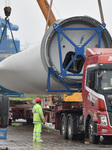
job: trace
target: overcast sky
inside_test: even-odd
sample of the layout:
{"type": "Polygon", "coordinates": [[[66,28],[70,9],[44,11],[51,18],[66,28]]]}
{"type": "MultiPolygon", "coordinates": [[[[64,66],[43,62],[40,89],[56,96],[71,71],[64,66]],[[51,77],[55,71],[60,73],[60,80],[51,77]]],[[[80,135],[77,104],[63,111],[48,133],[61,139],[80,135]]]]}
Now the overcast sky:
{"type": "MultiPolygon", "coordinates": [[[[36,0],[0,0],[0,16],[3,18],[5,18],[4,11],[3,12],[4,7],[8,5],[12,8],[12,12],[10,18],[10,22],[19,26],[19,31],[13,32],[14,33],[14,37],[19,39],[21,43],[21,49],[30,45],[38,44],[41,40],[45,32],[45,30],[46,22],[42,13],[40,9],[36,0]]],[[[97,0],[53,0],[53,6],[52,8],[56,19],[64,19],[75,16],[82,16],[86,15],[92,17],[101,22],[101,20],[99,12],[98,4],[97,0]]],[[[112,35],[112,0],[101,0],[103,9],[104,17],[106,25],[106,27],[111,35],[112,35]]],[[[47,1],[50,2],[50,0],[47,1]]]]}

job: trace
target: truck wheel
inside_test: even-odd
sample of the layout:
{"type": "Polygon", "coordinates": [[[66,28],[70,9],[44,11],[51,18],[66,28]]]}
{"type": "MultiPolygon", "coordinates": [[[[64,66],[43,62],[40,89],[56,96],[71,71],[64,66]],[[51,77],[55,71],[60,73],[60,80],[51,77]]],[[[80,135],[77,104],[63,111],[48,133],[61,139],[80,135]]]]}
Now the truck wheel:
{"type": "Polygon", "coordinates": [[[94,144],[98,144],[100,139],[100,136],[97,136],[93,134],[94,129],[93,124],[92,118],[91,120],[90,118],[89,125],[89,130],[88,128],[89,135],[89,139],[90,143],[94,144]]]}
{"type": "Polygon", "coordinates": [[[9,125],[12,125],[12,119],[9,119],[9,125]]]}
{"type": "Polygon", "coordinates": [[[6,128],[8,126],[9,120],[9,100],[8,96],[2,96],[0,99],[0,110],[1,124],[1,128],[6,128]]]}
{"type": "Polygon", "coordinates": [[[60,129],[62,131],[60,131],[63,138],[66,139],[68,138],[67,130],[68,126],[67,123],[67,117],[64,115],[61,120],[61,122],[60,126],[61,124],[60,129]]]}
{"type": "Polygon", "coordinates": [[[69,116],[68,121],[68,137],[71,141],[72,140],[74,139],[74,135],[73,124],[73,120],[72,116],[69,116]]]}

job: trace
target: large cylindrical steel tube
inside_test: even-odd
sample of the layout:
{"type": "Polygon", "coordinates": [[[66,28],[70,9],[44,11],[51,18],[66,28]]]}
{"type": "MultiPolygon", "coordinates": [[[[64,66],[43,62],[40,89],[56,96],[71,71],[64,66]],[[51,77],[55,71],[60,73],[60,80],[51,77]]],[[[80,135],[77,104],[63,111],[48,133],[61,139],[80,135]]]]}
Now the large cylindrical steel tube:
{"type": "MultiPolygon", "coordinates": [[[[53,28],[53,24],[48,30],[44,36],[42,41],[41,48],[42,61],[44,66],[47,71],[48,67],[52,67],[59,76],[61,71],[60,66],[59,50],[58,43],[59,45],[57,38],[57,33],[56,29],[53,28]]],[[[90,17],[86,16],[80,16],[78,17],[74,17],[63,20],[60,20],[56,21],[56,24],[62,28],[97,28],[101,26],[101,23],[94,19],[90,17]]],[[[83,46],[83,44],[97,31],[93,30],[84,30],[80,29],[82,30],[64,30],[63,32],[79,47],[83,46]]],[[[75,52],[75,48],[60,32],[61,54],[62,52],[62,63],[64,63],[66,55],[70,52],[75,52]]],[[[112,40],[110,35],[106,28],[102,31],[101,42],[101,47],[104,48],[108,48],[112,47],[112,40]]],[[[80,75],[78,76],[66,76],[63,81],[66,83],[74,84],[76,82],[81,82],[82,77],[80,75]]],[[[87,48],[97,48],[98,46],[98,37],[99,39],[98,33],[84,48],[84,55],[85,53],[87,48]]],[[[79,74],[83,74],[81,70],[79,74]]]]}
{"type": "MultiPolygon", "coordinates": [[[[40,48],[39,46],[35,46],[26,50],[13,55],[3,60],[0,64],[0,85],[7,89],[18,92],[23,93],[43,94],[48,93],[46,92],[47,78],[47,73],[42,63],[41,57],[40,54],[40,48]]],[[[62,86],[58,83],[52,79],[51,80],[51,88],[55,89],[60,88],[62,89],[62,86]]]]}

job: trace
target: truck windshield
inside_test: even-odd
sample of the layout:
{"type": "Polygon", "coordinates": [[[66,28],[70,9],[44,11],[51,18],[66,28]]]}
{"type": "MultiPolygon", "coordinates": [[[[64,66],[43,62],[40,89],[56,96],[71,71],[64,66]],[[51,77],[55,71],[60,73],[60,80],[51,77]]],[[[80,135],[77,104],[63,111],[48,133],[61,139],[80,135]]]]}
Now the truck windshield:
{"type": "Polygon", "coordinates": [[[112,90],[112,70],[101,70],[99,76],[101,79],[101,89],[104,90],[112,90]]]}

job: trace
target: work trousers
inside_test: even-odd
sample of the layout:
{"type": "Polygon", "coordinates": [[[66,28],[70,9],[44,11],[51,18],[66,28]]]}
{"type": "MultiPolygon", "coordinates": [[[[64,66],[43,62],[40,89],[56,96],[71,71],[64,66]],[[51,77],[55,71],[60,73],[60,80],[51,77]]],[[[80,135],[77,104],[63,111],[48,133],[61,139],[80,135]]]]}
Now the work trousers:
{"type": "Polygon", "coordinates": [[[40,123],[36,123],[34,124],[33,137],[33,141],[37,141],[41,140],[41,136],[42,128],[42,122],[38,122],[40,123]]]}

